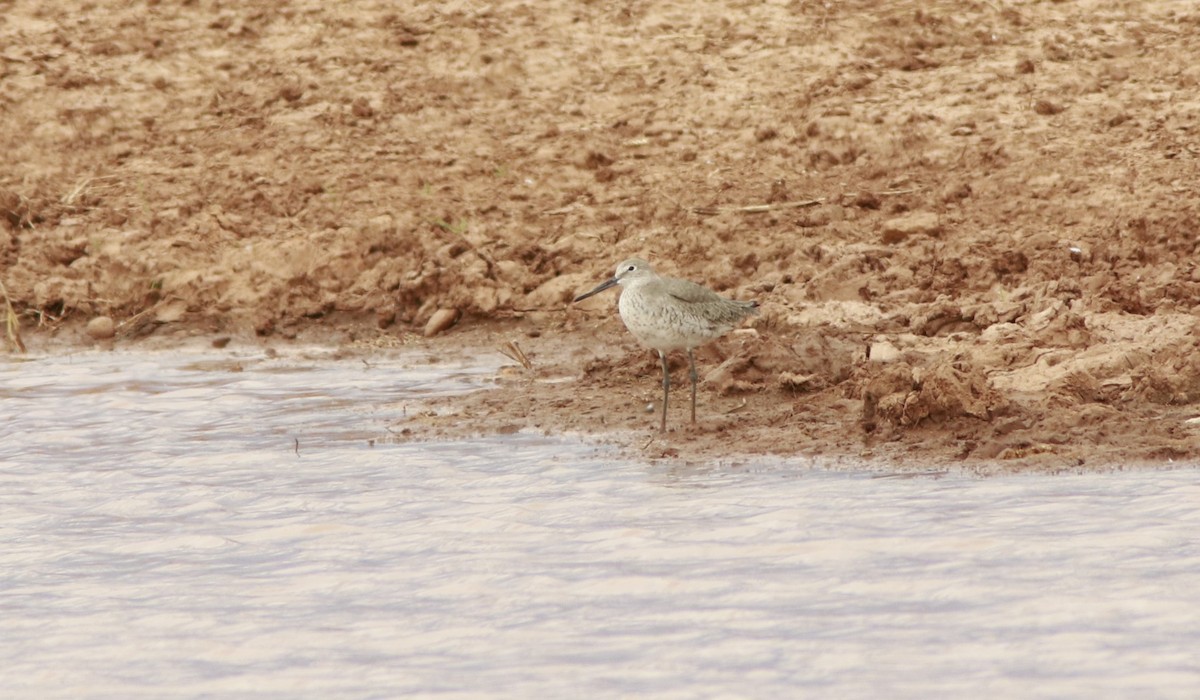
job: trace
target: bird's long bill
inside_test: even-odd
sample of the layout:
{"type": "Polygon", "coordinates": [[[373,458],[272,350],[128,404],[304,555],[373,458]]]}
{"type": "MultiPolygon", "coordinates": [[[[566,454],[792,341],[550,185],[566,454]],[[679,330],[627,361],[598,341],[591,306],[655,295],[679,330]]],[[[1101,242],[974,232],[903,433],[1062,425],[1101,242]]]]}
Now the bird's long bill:
{"type": "Polygon", "coordinates": [[[576,297],[572,302],[578,302],[608,289],[618,284],[618,280],[614,277],[606,281],[590,291],[576,297]]]}

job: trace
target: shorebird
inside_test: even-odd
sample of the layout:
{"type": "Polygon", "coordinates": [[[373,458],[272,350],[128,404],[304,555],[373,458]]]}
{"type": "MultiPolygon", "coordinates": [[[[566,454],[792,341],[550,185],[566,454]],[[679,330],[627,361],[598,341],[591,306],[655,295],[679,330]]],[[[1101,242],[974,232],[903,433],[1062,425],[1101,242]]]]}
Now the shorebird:
{"type": "Polygon", "coordinates": [[[618,264],[614,276],[591,290],[574,298],[575,303],[618,285],[622,288],[618,305],[620,315],[625,325],[641,344],[658,352],[663,370],[663,397],[660,430],[665,432],[670,380],[666,356],[669,351],[686,350],[689,359],[691,386],[691,423],[696,423],[696,390],[698,377],[695,364],[694,349],[712,341],[728,332],[758,310],[757,301],[740,301],[728,299],[701,285],[690,281],[657,275],[644,259],[632,258],[618,264]]]}

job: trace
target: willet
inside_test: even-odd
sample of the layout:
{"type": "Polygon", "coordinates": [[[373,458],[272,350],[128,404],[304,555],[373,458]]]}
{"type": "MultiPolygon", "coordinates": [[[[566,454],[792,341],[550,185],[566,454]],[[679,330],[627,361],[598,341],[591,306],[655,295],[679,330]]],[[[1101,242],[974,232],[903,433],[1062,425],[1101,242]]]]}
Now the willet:
{"type": "Polygon", "coordinates": [[[617,285],[622,287],[618,305],[620,315],[627,329],[644,345],[658,352],[663,370],[663,400],[660,430],[665,431],[670,382],[666,353],[675,350],[686,350],[690,366],[691,392],[691,422],[695,423],[696,388],[698,377],[695,364],[694,349],[724,335],[757,310],[757,301],[738,301],[725,298],[705,287],[690,281],[657,275],[645,260],[632,258],[618,264],[614,276],[590,291],[575,298],[577,302],[617,285]]]}

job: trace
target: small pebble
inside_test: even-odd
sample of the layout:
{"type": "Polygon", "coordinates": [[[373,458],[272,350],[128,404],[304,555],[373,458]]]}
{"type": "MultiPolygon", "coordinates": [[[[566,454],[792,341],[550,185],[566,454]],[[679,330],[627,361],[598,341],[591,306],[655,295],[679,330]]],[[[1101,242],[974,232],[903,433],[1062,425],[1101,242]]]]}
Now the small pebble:
{"type": "Polygon", "coordinates": [[[1039,99],[1034,103],[1033,108],[1036,113],[1040,115],[1054,115],[1062,112],[1065,108],[1061,105],[1052,101],[1044,99],[1039,99]]]}
{"type": "Polygon", "coordinates": [[[99,316],[90,320],[86,327],[86,331],[89,336],[96,340],[104,340],[113,338],[115,335],[115,325],[113,319],[107,316],[99,316]]]}
{"type": "Polygon", "coordinates": [[[894,362],[901,358],[902,354],[898,348],[887,340],[874,342],[869,346],[868,355],[869,361],[882,364],[894,362]]]}
{"type": "Polygon", "coordinates": [[[455,324],[460,319],[460,313],[458,309],[446,308],[442,308],[435,312],[430,318],[424,328],[424,337],[430,337],[435,336],[455,324]]]}

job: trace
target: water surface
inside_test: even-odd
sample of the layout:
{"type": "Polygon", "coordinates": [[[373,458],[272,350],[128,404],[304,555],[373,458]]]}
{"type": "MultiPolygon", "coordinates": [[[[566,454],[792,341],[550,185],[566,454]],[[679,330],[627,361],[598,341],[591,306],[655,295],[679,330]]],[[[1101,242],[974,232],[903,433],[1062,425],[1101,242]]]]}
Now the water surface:
{"type": "Polygon", "coordinates": [[[423,363],[419,356],[387,355],[365,362],[306,354],[214,353],[83,353],[0,365],[0,683],[6,697],[456,697],[837,697],[1193,697],[1200,686],[1200,481],[1196,470],[1069,476],[881,478],[875,472],[836,473],[802,461],[694,466],[630,461],[602,448],[531,434],[432,444],[399,444],[393,433],[423,396],[478,387],[496,368],[423,363]]]}

